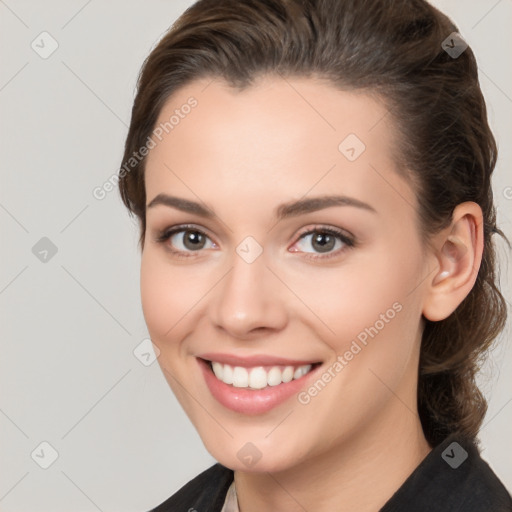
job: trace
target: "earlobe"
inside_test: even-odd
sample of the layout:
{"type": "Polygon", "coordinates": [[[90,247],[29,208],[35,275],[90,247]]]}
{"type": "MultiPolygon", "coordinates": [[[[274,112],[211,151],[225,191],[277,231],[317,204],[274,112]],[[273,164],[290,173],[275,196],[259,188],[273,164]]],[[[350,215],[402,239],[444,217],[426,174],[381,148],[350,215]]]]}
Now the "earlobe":
{"type": "Polygon", "coordinates": [[[436,243],[437,248],[435,257],[437,268],[433,278],[429,281],[424,303],[423,314],[428,320],[439,321],[448,317],[459,305],[470,292],[476,280],[482,257],[483,243],[482,210],[475,202],[467,202],[458,205],[454,211],[451,226],[439,234],[436,243]]]}

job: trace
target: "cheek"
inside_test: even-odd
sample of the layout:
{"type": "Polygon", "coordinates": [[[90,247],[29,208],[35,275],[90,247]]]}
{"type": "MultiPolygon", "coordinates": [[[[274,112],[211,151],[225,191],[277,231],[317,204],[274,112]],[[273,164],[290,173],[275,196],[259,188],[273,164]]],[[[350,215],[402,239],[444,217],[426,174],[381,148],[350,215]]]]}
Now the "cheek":
{"type": "Polygon", "coordinates": [[[411,293],[420,278],[421,254],[410,251],[405,262],[392,253],[385,259],[384,252],[381,256],[375,258],[375,252],[367,261],[359,260],[351,268],[315,279],[315,285],[302,286],[301,294],[309,299],[308,304],[321,320],[316,319],[313,328],[317,333],[322,333],[322,340],[333,349],[328,361],[326,372],[318,378],[328,383],[314,382],[300,396],[300,404],[306,403],[304,414],[324,419],[324,435],[336,437],[373,417],[399,392],[404,382],[408,383],[407,389],[412,389],[411,375],[415,375],[419,321],[421,314],[420,292],[411,293]]]}
{"type": "Polygon", "coordinates": [[[411,293],[421,280],[422,272],[422,263],[421,252],[410,247],[405,255],[398,246],[392,247],[388,246],[378,251],[373,251],[366,256],[354,259],[350,266],[315,274],[314,281],[300,279],[294,289],[315,315],[316,330],[337,354],[342,354],[349,350],[358,351],[357,345],[353,345],[354,339],[362,348],[361,355],[374,339],[380,342],[371,352],[381,355],[385,351],[399,347],[406,358],[408,351],[403,344],[412,344],[418,329],[418,320],[421,315],[421,301],[418,293],[411,293]]]}
{"type": "Polygon", "coordinates": [[[173,311],[172,295],[165,292],[169,289],[170,283],[167,282],[165,275],[155,259],[146,249],[142,256],[141,265],[140,280],[141,300],[144,317],[151,336],[154,341],[161,341],[162,334],[171,327],[171,323],[172,319],[169,313],[173,311]]]}
{"type": "Polygon", "coordinates": [[[414,384],[419,346],[419,332],[421,313],[421,287],[417,286],[425,276],[424,261],[421,248],[412,230],[406,232],[405,227],[402,234],[389,234],[380,238],[370,250],[361,253],[342,273],[333,273],[331,281],[325,279],[322,284],[333,300],[325,302],[324,320],[336,332],[326,339],[337,355],[343,358],[334,369],[333,385],[329,387],[326,394],[313,405],[318,415],[330,416],[333,403],[339,403],[343,406],[333,422],[332,435],[336,435],[338,427],[343,424],[348,429],[371,418],[387,404],[392,403],[396,392],[407,402],[415,399],[406,393],[414,393],[414,384]],[[352,411],[350,417],[346,417],[346,410],[352,411]]]}
{"type": "Polygon", "coordinates": [[[140,287],[142,308],[147,327],[153,341],[157,343],[161,350],[173,350],[173,340],[183,340],[187,333],[194,329],[194,321],[206,302],[205,298],[211,285],[211,269],[205,268],[200,269],[192,265],[176,265],[169,262],[166,255],[157,250],[150,248],[142,254],[140,274],[140,287]]]}
{"type": "Polygon", "coordinates": [[[188,295],[191,289],[185,285],[185,276],[178,271],[171,272],[168,264],[166,265],[161,256],[149,250],[144,252],[141,261],[140,284],[142,308],[147,327],[152,339],[160,345],[164,345],[166,341],[175,337],[175,331],[179,325],[179,321],[185,313],[184,306],[190,302],[188,295]]]}
{"type": "Polygon", "coordinates": [[[141,258],[140,281],[141,301],[145,322],[152,341],[158,348],[160,352],[158,362],[170,387],[184,409],[188,411],[189,405],[186,394],[178,383],[183,381],[183,366],[180,351],[183,346],[179,341],[186,337],[187,318],[186,313],[194,302],[187,294],[190,287],[186,286],[185,276],[178,270],[171,271],[170,267],[163,257],[154,251],[145,249],[141,258]]]}

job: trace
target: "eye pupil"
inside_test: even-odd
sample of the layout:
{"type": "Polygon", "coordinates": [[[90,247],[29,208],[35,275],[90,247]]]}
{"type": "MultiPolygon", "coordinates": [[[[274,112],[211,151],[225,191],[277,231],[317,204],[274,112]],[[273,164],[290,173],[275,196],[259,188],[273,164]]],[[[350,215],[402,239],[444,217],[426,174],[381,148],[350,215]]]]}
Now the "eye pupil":
{"type": "Polygon", "coordinates": [[[185,232],[184,239],[184,245],[189,249],[196,250],[194,249],[202,248],[202,245],[204,245],[204,236],[200,233],[196,231],[190,231],[190,230],[185,232]],[[187,245],[191,242],[191,246],[187,245]]]}
{"type": "Polygon", "coordinates": [[[319,252],[327,252],[333,249],[335,242],[335,237],[327,233],[319,233],[314,236],[313,240],[313,244],[319,244],[319,252]]]}

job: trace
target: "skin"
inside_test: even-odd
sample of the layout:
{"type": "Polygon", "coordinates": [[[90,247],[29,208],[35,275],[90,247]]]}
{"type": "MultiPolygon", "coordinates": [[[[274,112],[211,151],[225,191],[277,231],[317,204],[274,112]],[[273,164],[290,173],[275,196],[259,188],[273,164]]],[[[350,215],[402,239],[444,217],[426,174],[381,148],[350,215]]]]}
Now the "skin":
{"type": "Polygon", "coordinates": [[[452,224],[434,237],[428,249],[419,234],[416,195],[407,181],[398,174],[394,160],[394,128],[383,103],[368,93],[340,91],[319,79],[266,76],[244,92],[235,92],[219,79],[195,81],[175,93],[164,105],[158,123],[164,122],[193,95],[199,103],[147,156],[145,180],[147,204],[161,192],[206,204],[216,215],[210,220],[163,205],[147,208],[147,226],[141,264],[141,291],[143,310],[150,336],[160,351],[158,361],[169,384],[212,456],[234,471],[240,511],[249,512],[264,510],[375,511],[383,505],[431,450],[424,436],[416,408],[417,372],[424,317],[437,321],[447,317],[473,288],[482,254],[481,209],[474,203],[464,203],[455,208],[452,224]],[[213,351],[242,355],[263,354],[323,362],[325,369],[349,349],[356,336],[374,323],[397,302],[402,308],[306,406],[294,397],[265,414],[245,415],[226,409],[211,396],[195,359],[198,354],[213,351]],[[341,193],[369,204],[376,212],[352,206],[336,206],[277,221],[273,215],[276,206],[296,199],[341,193]],[[300,235],[315,228],[334,227],[349,233],[357,240],[353,248],[340,242],[323,254],[310,235],[300,240],[300,235]],[[203,248],[195,251],[184,244],[184,231],[161,243],[155,241],[162,230],[189,222],[207,235],[203,248]],[[352,163],[337,148],[351,132],[364,142],[366,150],[352,163]],[[253,236],[264,252],[249,264],[235,250],[246,236],[253,236]],[[261,452],[261,459],[251,468],[236,456],[238,451],[249,441],[261,452]],[[170,246],[191,257],[179,258],[169,251],[170,246]],[[312,260],[315,255],[334,258],[312,260]]]}

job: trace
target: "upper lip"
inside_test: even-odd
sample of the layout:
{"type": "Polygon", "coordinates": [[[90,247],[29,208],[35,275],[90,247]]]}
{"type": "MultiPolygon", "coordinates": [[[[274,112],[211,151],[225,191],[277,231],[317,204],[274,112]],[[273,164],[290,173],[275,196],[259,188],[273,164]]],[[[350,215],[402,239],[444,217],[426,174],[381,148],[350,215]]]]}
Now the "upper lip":
{"type": "Polygon", "coordinates": [[[299,360],[261,354],[262,355],[253,355],[243,357],[225,353],[206,353],[196,356],[204,360],[218,362],[224,364],[228,364],[232,366],[248,367],[280,365],[281,366],[301,366],[309,364],[314,364],[320,362],[317,360],[299,360]]]}

